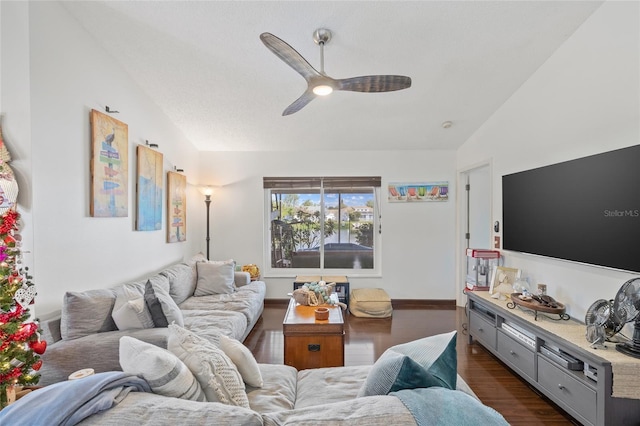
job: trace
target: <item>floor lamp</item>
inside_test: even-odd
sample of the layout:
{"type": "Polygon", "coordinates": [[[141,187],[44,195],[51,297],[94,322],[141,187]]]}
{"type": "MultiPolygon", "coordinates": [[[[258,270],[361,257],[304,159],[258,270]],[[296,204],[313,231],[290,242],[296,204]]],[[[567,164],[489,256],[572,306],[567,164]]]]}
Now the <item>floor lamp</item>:
{"type": "Polygon", "coordinates": [[[205,195],[206,213],[206,256],[207,260],[210,260],[210,212],[211,196],[213,192],[213,188],[209,187],[203,187],[201,192],[205,195]]]}

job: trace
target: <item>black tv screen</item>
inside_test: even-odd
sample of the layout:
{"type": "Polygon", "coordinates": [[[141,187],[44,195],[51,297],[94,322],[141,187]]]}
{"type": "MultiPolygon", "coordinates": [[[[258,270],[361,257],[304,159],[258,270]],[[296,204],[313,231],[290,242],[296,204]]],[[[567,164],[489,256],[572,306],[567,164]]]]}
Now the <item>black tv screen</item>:
{"type": "Polygon", "coordinates": [[[640,272],[640,145],[502,176],[503,226],[503,249],[522,252],[634,272],[640,272]]]}

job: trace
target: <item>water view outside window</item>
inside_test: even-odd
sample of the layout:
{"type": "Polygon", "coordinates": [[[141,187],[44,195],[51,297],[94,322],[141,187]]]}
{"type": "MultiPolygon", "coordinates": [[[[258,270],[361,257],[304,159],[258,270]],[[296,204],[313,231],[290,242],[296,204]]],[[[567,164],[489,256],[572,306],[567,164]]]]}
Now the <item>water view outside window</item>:
{"type": "Polygon", "coordinates": [[[350,189],[331,188],[327,189],[271,189],[271,255],[273,268],[374,269],[374,228],[376,208],[374,188],[360,188],[350,189]]]}

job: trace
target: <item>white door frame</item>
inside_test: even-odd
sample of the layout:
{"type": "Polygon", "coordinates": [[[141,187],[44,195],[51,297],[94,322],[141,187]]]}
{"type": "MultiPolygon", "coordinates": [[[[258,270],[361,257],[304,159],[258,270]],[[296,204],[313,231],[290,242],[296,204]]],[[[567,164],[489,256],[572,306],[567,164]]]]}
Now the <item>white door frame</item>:
{"type": "MultiPolygon", "coordinates": [[[[468,213],[466,186],[470,172],[482,168],[488,167],[488,190],[489,210],[488,215],[489,221],[486,225],[491,230],[493,214],[493,159],[489,159],[458,170],[457,183],[457,213],[456,236],[456,301],[458,306],[465,306],[466,300],[463,291],[465,285],[466,271],[466,258],[465,254],[468,213]]],[[[486,244],[487,248],[493,247],[493,243],[490,236],[486,244]]],[[[492,235],[490,231],[489,235],[492,235]]]]}

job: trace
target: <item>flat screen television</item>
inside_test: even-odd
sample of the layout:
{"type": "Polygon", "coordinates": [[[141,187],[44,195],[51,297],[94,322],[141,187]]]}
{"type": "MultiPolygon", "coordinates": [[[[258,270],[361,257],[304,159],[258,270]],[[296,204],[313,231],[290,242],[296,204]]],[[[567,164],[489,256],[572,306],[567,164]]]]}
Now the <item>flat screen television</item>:
{"type": "Polygon", "coordinates": [[[632,272],[640,272],[640,145],[629,147],[534,169],[502,176],[503,232],[503,249],[561,259],[632,272]]]}

